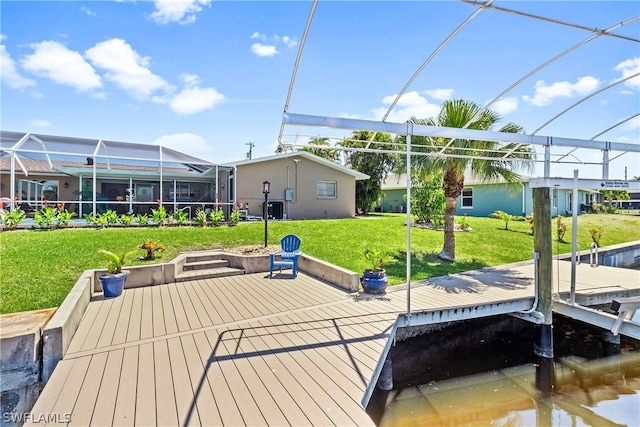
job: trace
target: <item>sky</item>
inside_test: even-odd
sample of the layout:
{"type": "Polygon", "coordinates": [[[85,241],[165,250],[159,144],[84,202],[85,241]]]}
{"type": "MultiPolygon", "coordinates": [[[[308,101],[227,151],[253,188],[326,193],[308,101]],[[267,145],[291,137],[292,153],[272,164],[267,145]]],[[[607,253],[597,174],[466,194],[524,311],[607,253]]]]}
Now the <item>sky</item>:
{"type": "MultiPolygon", "coordinates": [[[[114,1],[4,1],[0,2],[0,126],[3,130],[163,145],[215,163],[244,160],[251,141],[253,158],[274,155],[288,91],[312,2],[306,1],[223,1],[201,0],[114,1]]],[[[539,130],[551,118],[586,96],[640,71],[640,43],[618,37],[594,37],[591,31],[488,9],[477,15],[436,54],[405,92],[387,120],[401,123],[412,117],[425,118],[438,114],[444,100],[463,98],[483,106],[528,73],[578,43],[583,44],[520,83],[490,107],[503,117],[502,125],[512,121],[539,135],[589,139],[639,112],[640,100],[640,76],[602,91],[539,130]]],[[[477,7],[458,1],[319,1],[315,12],[298,67],[287,111],[294,113],[380,120],[412,75],[477,7]]],[[[600,30],[640,15],[638,1],[497,2],[493,4],[600,30]]],[[[636,117],[599,136],[597,140],[640,144],[640,117],[636,117]]],[[[613,180],[640,176],[640,155],[631,152],[611,161],[609,176],[613,180]]],[[[552,176],[572,177],[576,168],[582,177],[601,178],[600,166],[565,164],[552,167],[552,176]]],[[[640,21],[630,22],[613,33],[640,40],[640,21]]],[[[583,162],[601,162],[600,151],[573,152],[583,162]]],[[[314,135],[288,127],[286,141],[303,140],[314,135]]],[[[538,165],[533,176],[543,173],[538,165]]]]}

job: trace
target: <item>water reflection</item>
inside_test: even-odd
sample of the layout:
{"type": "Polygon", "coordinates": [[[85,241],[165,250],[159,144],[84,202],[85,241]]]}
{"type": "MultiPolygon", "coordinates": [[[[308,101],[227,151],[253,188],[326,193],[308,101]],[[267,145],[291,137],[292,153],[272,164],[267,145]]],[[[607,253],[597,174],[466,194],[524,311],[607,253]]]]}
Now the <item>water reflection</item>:
{"type": "Polygon", "coordinates": [[[451,325],[443,330],[400,343],[389,353],[393,360],[395,390],[388,392],[375,391],[370,408],[371,417],[381,426],[404,426],[475,425],[512,426],[640,425],[640,342],[623,338],[620,345],[605,344],[600,338],[603,331],[556,316],[554,328],[555,360],[545,367],[533,354],[532,325],[509,317],[485,319],[451,325]],[[545,378],[542,370],[552,373],[552,392],[545,394],[535,385],[545,378]],[[416,367],[422,367],[418,375],[416,367]]]}

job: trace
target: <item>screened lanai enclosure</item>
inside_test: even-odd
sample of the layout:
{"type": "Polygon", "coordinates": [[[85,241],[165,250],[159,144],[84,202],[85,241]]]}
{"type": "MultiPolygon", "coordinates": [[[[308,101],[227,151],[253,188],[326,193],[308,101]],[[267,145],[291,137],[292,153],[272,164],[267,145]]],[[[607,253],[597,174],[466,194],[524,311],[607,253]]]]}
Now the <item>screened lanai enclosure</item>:
{"type": "Polygon", "coordinates": [[[162,204],[170,212],[184,210],[190,217],[199,208],[207,210],[219,206],[226,209],[233,204],[234,190],[234,168],[220,166],[159,145],[154,145],[56,136],[28,133],[1,131],[0,136],[0,160],[1,182],[0,197],[5,208],[21,207],[28,214],[47,206],[68,210],[77,214],[79,218],[91,213],[96,214],[111,210],[121,214],[145,214],[162,204]]]}
{"type": "MultiPolygon", "coordinates": [[[[612,2],[514,2],[462,0],[458,2],[397,2],[408,11],[404,20],[393,24],[423,28],[412,40],[395,40],[392,25],[376,23],[387,30],[362,38],[335,34],[340,43],[374,43],[381,48],[376,58],[362,58],[363,68],[345,70],[362,75],[363,87],[346,88],[339,85],[341,68],[323,72],[325,80],[332,80],[325,93],[333,98],[325,104],[315,98],[311,111],[295,111],[298,93],[304,94],[314,70],[306,66],[304,59],[332,61],[335,46],[314,39],[314,28],[329,25],[326,8],[346,22],[366,22],[365,28],[376,28],[376,24],[358,16],[339,15],[340,2],[312,2],[285,100],[279,139],[282,151],[304,148],[333,150],[347,154],[370,153],[390,155],[404,163],[404,171],[411,171],[414,164],[455,165],[442,167],[442,173],[456,172],[447,185],[463,183],[461,165],[482,167],[483,163],[517,172],[518,163],[528,163],[536,178],[529,181],[533,189],[535,237],[532,250],[535,280],[533,307],[513,314],[535,324],[535,354],[545,361],[553,360],[552,317],[553,306],[571,306],[571,317],[595,324],[595,317],[575,303],[578,198],[573,196],[571,283],[570,301],[552,301],[551,188],[569,188],[577,195],[579,189],[640,190],[640,180],[628,179],[626,163],[636,174],[640,159],[638,131],[640,80],[639,19],[637,7],[611,9],[612,2]],[[496,108],[513,114],[522,103],[529,114],[520,115],[530,129],[504,130],[479,125],[485,111],[496,108]],[[479,106],[477,112],[451,126],[438,122],[450,99],[465,107],[470,101],[479,106]],[[387,63],[406,71],[407,81],[388,82],[387,63]],[[363,104],[373,90],[384,106],[362,111],[363,104]],[[427,100],[426,95],[439,100],[441,95],[448,95],[440,115],[427,100]],[[434,14],[434,3],[447,8],[448,14],[434,14]],[[605,52],[616,52],[610,64],[600,59],[605,52]],[[606,139],[626,127],[627,133],[606,139]],[[517,49],[501,41],[518,42],[517,49]],[[531,154],[522,162],[521,150],[531,154]],[[545,83],[544,78],[555,78],[555,83],[545,83]],[[594,84],[582,86],[585,77],[594,84]],[[526,81],[531,92],[521,89],[526,81]],[[458,87],[463,94],[452,95],[458,87]],[[378,84],[369,84],[376,75],[378,84]],[[320,112],[317,105],[328,106],[320,112]],[[611,114],[612,106],[621,107],[611,114]],[[602,22],[605,15],[612,22],[602,22]],[[546,73],[553,68],[557,75],[546,73]]],[[[432,314],[411,306],[411,227],[406,227],[406,313],[399,317],[389,336],[393,337],[397,328],[425,326],[432,314]]],[[[366,408],[378,381],[393,339],[389,339],[362,401],[366,408]]],[[[411,224],[411,178],[406,173],[406,224],[411,224]]],[[[454,225],[451,215],[445,223],[445,243],[454,241],[454,225]]],[[[453,107],[445,114],[465,116],[453,107]]],[[[352,45],[352,52],[358,52],[358,45],[352,45]]]]}

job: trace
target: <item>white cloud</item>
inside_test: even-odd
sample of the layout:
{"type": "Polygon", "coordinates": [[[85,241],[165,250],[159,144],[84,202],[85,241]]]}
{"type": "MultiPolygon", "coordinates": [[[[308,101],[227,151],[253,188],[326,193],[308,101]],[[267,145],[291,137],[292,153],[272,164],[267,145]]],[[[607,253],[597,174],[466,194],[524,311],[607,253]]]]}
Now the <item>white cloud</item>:
{"type": "Polygon", "coordinates": [[[224,101],[226,97],[213,88],[202,88],[198,86],[200,82],[198,76],[190,74],[183,74],[181,77],[185,84],[185,88],[172,99],[170,103],[170,108],[179,115],[189,115],[198,113],[213,108],[217,104],[224,101]]]}
{"type": "Polygon", "coordinates": [[[298,45],[298,41],[288,36],[284,36],[282,37],[282,41],[287,47],[291,48],[297,45],[298,45]]]}
{"type": "Polygon", "coordinates": [[[276,35],[268,37],[264,34],[255,31],[250,37],[251,39],[261,41],[251,45],[251,49],[253,53],[259,56],[274,56],[278,54],[277,45],[283,45],[287,48],[291,48],[298,45],[298,41],[294,38],[290,36],[282,36],[276,35]]]}
{"type": "MultiPolygon", "coordinates": [[[[5,44],[0,44],[0,80],[12,88],[21,90],[26,88],[36,86],[36,81],[24,77],[19,74],[14,61],[6,50],[5,44]]],[[[0,41],[3,41],[7,37],[4,35],[0,35],[0,41]]]]}
{"type": "Polygon", "coordinates": [[[115,38],[99,43],[87,50],[85,54],[95,66],[107,70],[104,76],[135,99],[142,100],[149,99],[157,91],[170,91],[174,89],[162,78],[149,70],[150,57],[142,57],[127,43],[121,39],[115,38]]]}
{"type": "Polygon", "coordinates": [[[91,10],[87,7],[82,5],[81,10],[84,12],[89,16],[97,16],[97,13],[91,10]]]}
{"type": "Polygon", "coordinates": [[[208,143],[202,136],[191,133],[182,133],[176,134],[165,135],[155,140],[153,144],[161,145],[165,147],[173,149],[184,153],[187,148],[190,155],[200,158],[204,160],[213,161],[214,155],[213,144],[208,143]]]}
{"type": "Polygon", "coordinates": [[[265,57],[266,56],[273,56],[277,54],[278,52],[275,45],[265,45],[261,43],[255,43],[251,45],[251,49],[253,53],[259,56],[265,57]]]}
{"type": "Polygon", "coordinates": [[[151,15],[151,17],[156,23],[165,24],[172,22],[176,22],[182,24],[190,24],[195,22],[197,14],[210,5],[211,0],[155,0],[154,5],[156,9],[151,15]]]}
{"type": "Polygon", "coordinates": [[[491,110],[495,111],[501,115],[505,115],[517,110],[519,102],[516,97],[507,97],[499,100],[492,104],[490,108],[491,110]]]}
{"type": "Polygon", "coordinates": [[[35,43],[30,45],[34,50],[33,54],[25,56],[20,62],[23,68],[27,71],[50,79],[58,83],[73,87],[80,91],[89,91],[103,86],[100,78],[92,67],[85,60],[80,53],[71,50],[58,42],[52,41],[44,41],[39,43],[35,43]]]}
{"type": "MultiPolygon", "coordinates": [[[[402,123],[413,117],[424,119],[437,116],[441,109],[440,105],[431,103],[416,91],[410,91],[402,95],[392,111],[386,121],[402,123]]],[[[383,98],[382,103],[386,105],[371,110],[375,120],[380,120],[384,115],[393,101],[398,96],[396,94],[383,98]]]]}
{"type": "Polygon", "coordinates": [[[454,91],[453,89],[449,89],[439,88],[440,89],[428,90],[423,91],[424,94],[431,97],[431,98],[442,101],[452,99],[454,91]]]}
{"type": "MultiPolygon", "coordinates": [[[[613,69],[622,73],[621,79],[637,73],[640,72],[640,57],[636,57],[634,58],[628,59],[622,62],[613,69]]],[[[640,91],[640,75],[625,82],[624,85],[635,89],[640,91]]]]}
{"type": "Polygon", "coordinates": [[[568,98],[582,95],[586,95],[592,92],[599,86],[600,82],[598,78],[588,76],[578,78],[575,84],[567,81],[556,82],[548,86],[543,80],[537,81],[535,85],[535,94],[533,97],[525,96],[522,97],[524,101],[536,106],[543,106],[550,105],[555,97],[564,97],[568,98]]]}
{"type": "Polygon", "coordinates": [[[43,119],[36,119],[31,121],[32,126],[41,128],[48,127],[52,124],[48,121],[43,119]]]}

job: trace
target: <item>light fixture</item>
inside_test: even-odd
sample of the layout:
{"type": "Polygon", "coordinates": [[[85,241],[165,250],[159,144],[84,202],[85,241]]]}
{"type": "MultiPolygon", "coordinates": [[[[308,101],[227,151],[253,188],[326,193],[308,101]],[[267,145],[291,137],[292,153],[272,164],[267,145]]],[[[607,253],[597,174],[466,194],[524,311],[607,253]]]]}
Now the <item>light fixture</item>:
{"type": "Polygon", "coordinates": [[[67,182],[65,182],[63,186],[66,190],[69,186],[69,183],[67,182]]]}
{"type": "Polygon", "coordinates": [[[263,181],[263,192],[265,198],[263,208],[263,215],[265,224],[264,235],[264,247],[267,248],[268,230],[268,195],[270,191],[270,181],[263,181]]]}

